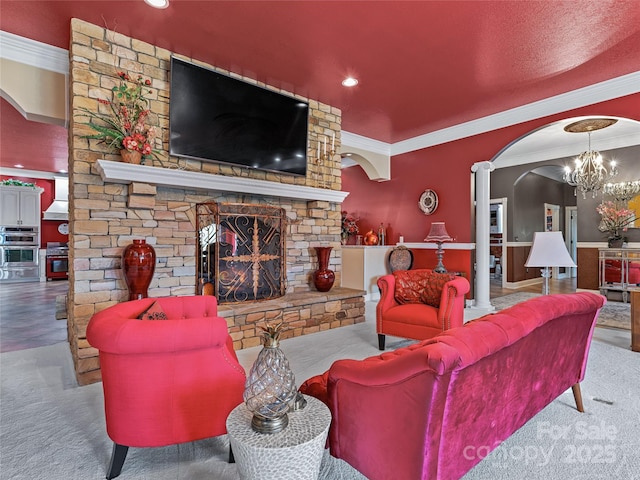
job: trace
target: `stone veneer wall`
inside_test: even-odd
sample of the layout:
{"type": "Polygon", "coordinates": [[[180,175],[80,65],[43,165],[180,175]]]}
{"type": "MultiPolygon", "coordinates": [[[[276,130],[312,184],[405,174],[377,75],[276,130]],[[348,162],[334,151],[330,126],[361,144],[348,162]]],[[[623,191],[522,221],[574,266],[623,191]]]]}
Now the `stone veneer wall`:
{"type": "MultiPolygon", "coordinates": [[[[311,273],[317,266],[313,245],[334,246],[330,267],[336,271],[336,286],[340,285],[341,258],[340,239],[340,204],[321,201],[303,201],[284,198],[161,187],[144,183],[126,185],[104,182],[96,170],[96,161],[100,159],[119,161],[120,157],[107,150],[104,145],[81,137],[94,131],[81,124],[88,119],[80,115],[79,106],[94,110],[99,108],[98,99],[111,99],[111,87],[118,84],[117,70],[151,79],[150,109],[161,130],[155,146],[161,153],[150,164],[159,167],[176,167],[220,175],[239,176],[337,190],[341,188],[340,159],[338,155],[320,165],[310,158],[306,177],[289,176],[168,156],[170,51],[152,45],[77,19],[71,19],[70,90],[71,104],[69,177],[70,181],[69,224],[70,259],[68,319],[69,339],[79,384],[86,384],[100,379],[97,351],[86,342],[86,325],[94,313],[129,298],[120,267],[122,249],[136,238],[144,238],[155,247],[157,258],[155,274],[149,290],[149,297],[190,295],[195,293],[195,204],[209,201],[269,204],[284,208],[288,216],[287,249],[287,293],[312,292],[311,273]]],[[[310,103],[309,152],[314,153],[323,135],[335,134],[337,151],[339,150],[341,113],[336,108],[305,98],[310,103]]],[[[234,336],[236,348],[257,345],[259,333],[254,325],[236,329],[234,336]]],[[[357,316],[350,300],[338,306],[353,316],[351,322],[363,320],[364,308],[357,316]]],[[[214,68],[196,60],[181,56],[180,58],[214,68]]],[[[256,81],[242,78],[255,84],[270,88],[256,81]]],[[[345,315],[340,313],[338,320],[344,321],[345,315]]],[[[338,326],[335,321],[327,324],[338,326]]]]}

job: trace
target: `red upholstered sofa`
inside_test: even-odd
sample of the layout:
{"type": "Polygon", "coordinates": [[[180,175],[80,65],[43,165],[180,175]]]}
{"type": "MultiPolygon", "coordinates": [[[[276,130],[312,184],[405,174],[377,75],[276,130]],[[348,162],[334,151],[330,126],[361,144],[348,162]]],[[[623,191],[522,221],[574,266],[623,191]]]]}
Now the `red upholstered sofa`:
{"type": "Polygon", "coordinates": [[[376,308],[376,326],[380,351],[385,349],[385,335],[421,340],[430,338],[450,328],[461,326],[464,320],[464,307],[465,295],[471,289],[467,279],[453,274],[438,274],[429,269],[415,269],[413,270],[396,271],[392,274],[380,277],[377,282],[381,296],[376,308]]]}
{"type": "Polygon", "coordinates": [[[176,444],[226,434],[226,420],[231,410],[241,403],[246,376],[244,370],[237,360],[225,318],[217,316],[217,302],[214,296],[185,296],[164,298],[149,298],[117,304],[93,315],[87,327],[87,339],[91,345],[99,350],[104,396],[107,435],[115,442],[107,478],[115,478],[120,472],[129,447],[155,447],[176,444]],[[156,301],[168,319],[140,320],[136,318],[156,301]]]}
{"type": "MultiPolygon", "coordinates": [[[[623,283],[622,261],[620,260],[607,259],[605,262],[605,283],[623,283]]],[[[624,283],[631,284],[640,285],[640,262],[630,262],[628,264],[628,278],[624,279],[624,283]]]]}
{"type": "Polygon", "coordinates": [[[496,447],[563,392],[572,386],[578,410],[583,411],[579,383],[583,379],[593,330],[597,316],[606,299],[602,296],[587,292],[571,294],[541,296],[444,332],[433,338],[398,350],[363,360],[337,360],[326,373],[307,380],[300,388],[303,393],[315,396],[327,404],[333,416],[329,434],[331,454],[346,461],[371,480],[406,479],[459,479],[481,460],[475,456],[463,455],[466,447],[496,447]]]}

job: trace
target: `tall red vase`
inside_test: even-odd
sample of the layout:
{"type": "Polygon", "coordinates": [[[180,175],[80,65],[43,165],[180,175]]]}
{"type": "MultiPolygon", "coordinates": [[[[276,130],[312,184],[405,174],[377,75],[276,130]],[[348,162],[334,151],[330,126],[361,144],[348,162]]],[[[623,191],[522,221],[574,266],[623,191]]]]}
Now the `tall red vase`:
{"type": "Polygon", "coordinates": [[[124,274],[125,280],[129,290],[129,300],[136,300],[148,297],[148,288],[151,282],[155,268],[156,256],[154,248],[143,239],[134,239],[132,244],[128,245],[124,250],[122,256],[122,267],[124,274]]]}
{"type": "Polygon", "coordinates": [[[330,255],[332,247],[315,247],[316,252],[318,259],[319,267],[313,274],[313,281],[317,290],[321,292],[326,292],[330,290],[334,284],[335,278],[334,272],[328,268],[330,255]]]}

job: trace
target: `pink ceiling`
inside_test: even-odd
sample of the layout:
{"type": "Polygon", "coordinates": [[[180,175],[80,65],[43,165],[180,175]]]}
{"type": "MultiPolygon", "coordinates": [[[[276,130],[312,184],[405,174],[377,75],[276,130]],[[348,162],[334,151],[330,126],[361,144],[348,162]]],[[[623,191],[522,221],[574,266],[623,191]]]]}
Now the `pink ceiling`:
{"type": "Polygon", "coordinates": [[[0,7],[0,29],[68,49],[70,19],[76,17],[171,50],[340,108],[343,113],[343,130],[391,143],[488,115],[640,70],[640,3],[636,0],[528,1],[206,1],[172,0],[168,9],[154,10],[141,1],[24,1],[2,0],[0,7]],[[358,86],[348,90],[339,83],[348,74],[361,80],[358,86]]]}

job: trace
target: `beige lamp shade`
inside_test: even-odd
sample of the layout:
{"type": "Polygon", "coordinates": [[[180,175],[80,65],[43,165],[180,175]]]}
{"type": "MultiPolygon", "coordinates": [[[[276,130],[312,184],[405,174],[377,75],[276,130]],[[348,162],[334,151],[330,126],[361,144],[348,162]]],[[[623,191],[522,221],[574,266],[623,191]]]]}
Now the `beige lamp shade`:
{"type": "Polygon", "coordinates": [[[535,232],[532,247],[525,265],[527,267],[577,267],[570,255],[565,245],[561,231],[554,231],[552,232],[535,232]]]}

